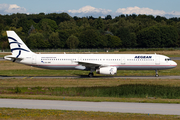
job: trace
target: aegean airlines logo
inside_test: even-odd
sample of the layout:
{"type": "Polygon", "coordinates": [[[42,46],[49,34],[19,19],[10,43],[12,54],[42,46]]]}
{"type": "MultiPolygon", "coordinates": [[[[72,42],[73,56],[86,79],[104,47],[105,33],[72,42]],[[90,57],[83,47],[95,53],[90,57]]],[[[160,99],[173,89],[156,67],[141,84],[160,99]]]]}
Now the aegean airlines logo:
{"type": "Polygon", "coordinates": [[[135,58],[142,58],[140,59],[145,58],[152,58],[152,56],[135,56],[135,58]]]}

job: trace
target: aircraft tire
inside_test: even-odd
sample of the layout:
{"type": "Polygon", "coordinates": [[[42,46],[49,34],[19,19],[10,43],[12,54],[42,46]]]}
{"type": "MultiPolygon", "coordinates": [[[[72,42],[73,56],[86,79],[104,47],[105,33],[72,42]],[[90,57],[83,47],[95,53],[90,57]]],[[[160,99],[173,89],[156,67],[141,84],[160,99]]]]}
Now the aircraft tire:
{"type": "Polygon", "coordinates": [[[93,77],[95,75],[93,73],[89,73],[88,75],[89,77],[93,77]]]}

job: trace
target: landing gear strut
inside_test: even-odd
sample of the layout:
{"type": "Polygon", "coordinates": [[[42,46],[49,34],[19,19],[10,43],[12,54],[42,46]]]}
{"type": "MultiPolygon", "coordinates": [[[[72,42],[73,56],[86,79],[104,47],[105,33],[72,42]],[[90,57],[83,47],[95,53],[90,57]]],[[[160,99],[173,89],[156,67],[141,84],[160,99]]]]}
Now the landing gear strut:
{"type": "Polygon", "coordinates": [[[94,76],[93,71],[94,73],[94,69],[91,69],[90,73],[88,75],[89,77],[93,77],[94,76]]]}
{"type": "Polygon", "coordinates": [[[155,77],[159,77],[158,72],[158,70],[155,70],[156,74],[155,77]]]}

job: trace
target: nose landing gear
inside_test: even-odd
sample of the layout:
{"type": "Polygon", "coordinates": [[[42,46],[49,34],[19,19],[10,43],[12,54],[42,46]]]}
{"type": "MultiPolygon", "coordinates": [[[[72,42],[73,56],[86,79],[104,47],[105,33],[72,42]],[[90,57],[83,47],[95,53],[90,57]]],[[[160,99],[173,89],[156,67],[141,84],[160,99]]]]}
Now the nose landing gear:
{"type": "Polygon", "coordinates": [[[155,77],[159,77],[158,72],[158,70],[155,70],[156,74],[155,77]]]}

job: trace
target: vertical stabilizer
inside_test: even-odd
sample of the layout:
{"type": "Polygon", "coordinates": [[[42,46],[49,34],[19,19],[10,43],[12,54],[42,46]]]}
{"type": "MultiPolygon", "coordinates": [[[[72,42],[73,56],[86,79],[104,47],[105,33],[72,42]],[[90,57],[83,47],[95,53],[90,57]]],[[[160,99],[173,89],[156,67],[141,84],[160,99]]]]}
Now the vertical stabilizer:
{"type": "Polygon", "coordinates": [[[11,51],[13,56],[16,56],[17,59],[21,54],[21,56],[29,54],[34,54],[25,44],[20,38],[14,31],[6,31],[7,33],[8,39],[10,46],[11,51]]]}

